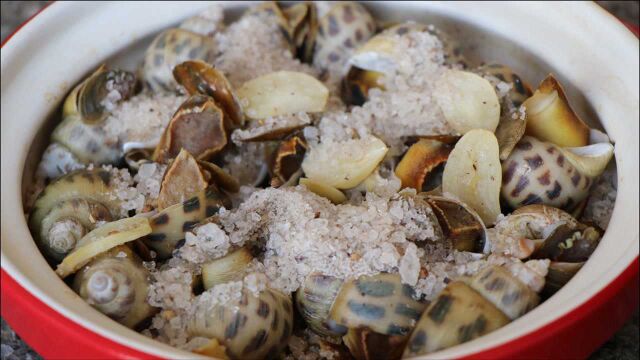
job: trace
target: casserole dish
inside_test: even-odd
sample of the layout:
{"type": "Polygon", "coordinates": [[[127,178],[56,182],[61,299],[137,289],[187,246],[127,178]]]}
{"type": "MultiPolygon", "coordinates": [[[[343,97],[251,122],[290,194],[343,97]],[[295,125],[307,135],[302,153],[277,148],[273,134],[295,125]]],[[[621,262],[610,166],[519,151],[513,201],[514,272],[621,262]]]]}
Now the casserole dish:
{"type": "MultiPolygon", "coordinates": [[[[567,356],[584,356],[614,331],[637,302],[638,209],[637,204],[638,123],[638,42],[627,30],[594,6],[583,4],[562,4],[550,12],[545,4],[376,4],[368,4],[377,17],[428,20],[449,29],[456,37],[464,38],[471,57],[492,58],[518,68],[525,78],[539,80],[550,68],[563,79],[580,113],[595,126],[598,118],[616,145],[619,195],[610,226],[600,246],[583,270],[561,291],[527,316],[481,339],[432,355],[437,358],[473,355],[480,357],[549,355],[560,350],[567,356]],[[602,27],[598,34],[591,34],[588,29],[594,21],[602,27]],[[617,305],[608,302],[614,299],[624,302],[617,305]]],[[[81,301],[56,277],[38,253],[28,232],[21,209],[21,187],[32,175],[35,159],[43,149],[48,129],[42,122],[58,105],[74,83],[90,70],[113,55],[124,50],[124,55],[107,61],[125,65],[149,35],[196,12],[207,4],[155,4],[155,17],[147,18],[146,4],[100,4],[93,6],[57,3],[53,5],[30,23],[2,49],[2,196],[2,214],[3,316],[45,356],[164,357],[177,358],[194,356],[155,342],[110,322],[81,301]],[[46,334],[54,325],[42,326],[43,322],[52,322],[74,340],[78,347],[58,347],[54,342],[69,343],[69,336],[52,341],[46,334]],[[74,51],[60,52],[70,46],[74,51]]],[[[243,4],[232,3],[231,14],[238,12],[243,4]]]]}

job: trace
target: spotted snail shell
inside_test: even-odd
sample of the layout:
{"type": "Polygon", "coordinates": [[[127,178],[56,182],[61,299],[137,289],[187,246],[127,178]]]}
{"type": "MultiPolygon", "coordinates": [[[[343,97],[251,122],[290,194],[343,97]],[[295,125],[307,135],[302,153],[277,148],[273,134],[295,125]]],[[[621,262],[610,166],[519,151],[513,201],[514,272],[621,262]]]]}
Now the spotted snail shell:
{"type": "Polygon", "coordinates": [[[111,164],[117,162],[123,154],[119,142],[108,139],[102,124],[116,103],[126,100],[133,95],[137,83],[134,74],[120,70],[107,70],[103,65],[72,90],[66,99],[63,108],[62,121],[54,130],[52,134],[52,142],[60,145],[69,152],[71,157],[84,164],[111,164]]]}
{"type": "Polygon", "coordinates": [[[185,232],[191,230],[201,221],[208,217],[215,215],[222,206],[230,209],[229,199],[214,186],[208,188],[199,192],[192,197],[179,204],[170,206],[150,218],[150,224],[153,232],[144,239],[145,244],[156,252],[159,259],[165,259],[169,257],[180,241],[185,238],[185,232]]]}
{"type": "Polygon", "coordinates": [[[187,330],[191,336],[200,336],[216,339],[226,347],[226,354],[232,359],[251,359],[274,358],[287,344],[293,329],[293,308],[291,297],[273,289],[267,289],[256,295],[244,288],[240,300],[231,300],[224,304],[215,305],[211,308],[208,304],[198,303],[193,314],[188,321],[187,330]]]}
{"type": "Polygon", "coordinates": [[[489,266],[475,275],[471,279],[459,280],[449,283],[445,288],[422,314],[413,331],[404,352],[404,357],[422,355],[469,341],[504,326],[516,317],[521,315],[535,306],[539,300],[537,294],[513,276],[504,268],[497,266],[489,266]]]}
{"type": "Polygon", "coordinates": [[[366,9],[361,5],[356,2],[347,1],[345,2],[333,3],[327,13],[320,17],[318,32],[313,63],[317,67],[324,69],[335,69],[339,71],[346,71],[345,66],[353,51],[358,48],[363,44],[374,34],[375,28],[375,21],[366,9]]]}
{"type": "Polygon", "coordinates": [[[501,192],[503,197],[511,207],[516,208],[531,204],[543,204],[569,210],[585,199],[595,177],[601,174],[613,154],[613,147],[609,144],[596,144],[598,148],[591,147],[597,154],[591,155],[575,150],[583,148],[564,149],[550,143],[546,143],[526,135],[516,146],[506,161],[502,162],[503,179],[501,192]]]}
{"type": "Polygon", "coordinates": [[[213,38],[208,36],[204,36],[184,29],[173,28],[160,33],[153,41],[146,51],[143,65],[141,69],[141,77],[145,84],[154,92],[172,92],[177,91],[178,85],[173,76],[173,68],[177,65],[188,60],[201,60],[211,64],[217,56],[217,45],[213,38]]]}

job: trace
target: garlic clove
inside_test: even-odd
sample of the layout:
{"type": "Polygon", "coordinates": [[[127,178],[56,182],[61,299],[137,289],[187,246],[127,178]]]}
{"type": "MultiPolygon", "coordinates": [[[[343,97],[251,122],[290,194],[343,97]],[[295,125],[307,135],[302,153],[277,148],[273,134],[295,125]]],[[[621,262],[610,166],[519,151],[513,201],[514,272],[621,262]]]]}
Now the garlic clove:
{"type": "Polygon", "coordinates": [[[299,183],[300,185],[304,185],[308,190],[320,196],[324,197],[328,199],[335,204],[339,204],[344,203],[347,199],[345,195],[339,190],[334,187],[306,178],[300,178],[299,183]]]}
{"type": "Polygon", "coordinates": [[[347,189],[355,187],[372,173],[387,153],[388,149],[384,142],[376,137],[371,136],[363,139],[355,139],[339,142],[323,142],[308,150],[302,163],[302,168],[307,178],[314,180],[339,189],[347,189]]]}
{"type": "Polygon", "coordinates": [[[237,92],[241,102],[244,106],[244,114],[251,119],[261,119],[274,116],[292,114],[300,112],[319,112],[323,111],[327,102],[329,91],[322,83],[313,77],[304,73],[287,71],[278,71],[251,80],[242,85],[237,92]]]}
{"type": "Polygon", "coordinates": [[[494,132],[498,125],[500,117],[500,104],[496,93],[492,85],[485,79],[476,74],[470,72],[457,70],[449,70],[435,82],[436,90],[435,94],[436,100],[443,113],[446,120],[457,133],[464,134],[473,129],[484,129],[494,132]]]}
{"type": "Polygon", "coordinates": [[[486,225],[492,225],[496,220],[497,216],[501,213],[499,200],[502,178],[502,171],[499,159],[499,150],[496,137],[490,131],[479,129],[474,129],[465,134],[458,142],[450,154],[443,172],[443,193],[452,195],[475,210],[480,216],[486,225]]]}

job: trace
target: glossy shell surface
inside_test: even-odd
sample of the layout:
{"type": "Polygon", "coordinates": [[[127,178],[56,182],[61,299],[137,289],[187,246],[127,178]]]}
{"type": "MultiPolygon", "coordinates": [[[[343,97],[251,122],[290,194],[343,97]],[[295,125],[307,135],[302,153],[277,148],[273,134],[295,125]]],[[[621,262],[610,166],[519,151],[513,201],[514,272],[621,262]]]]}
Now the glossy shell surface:
{"type": "Polygon", "coordinates": [[[591,178],[584,176],[567,160],[558,147],[550,143],[546,143],[526,135],[515,147],[511,154],[502,164],[503,176],[501,193],[511,207],[516,208],[531,204],[539,203],[565,209],[571,209],[588,195],[589,188],[593,182],[591,178]]]}

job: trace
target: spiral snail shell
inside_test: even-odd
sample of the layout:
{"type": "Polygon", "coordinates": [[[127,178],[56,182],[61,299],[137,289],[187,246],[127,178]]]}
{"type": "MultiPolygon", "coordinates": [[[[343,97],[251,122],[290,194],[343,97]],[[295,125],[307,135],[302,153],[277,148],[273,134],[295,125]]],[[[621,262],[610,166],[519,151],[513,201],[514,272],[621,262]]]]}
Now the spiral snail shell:
{"type": "Polygon", "coordinates": [[[63,108],[62,121],[54,130],[52,134],[52,141],[60,145],[69,152],[72,157],[84,164],[108,164],[117,162],[123,154],[120,144],[116,141],[109,140],[106,133],[101,125],[117,103],[128,99],[134,94],[137,82],[135,76],[129,72],[115,69],[109,70],[103,65],[72,90],[66,99],[63,108]]]}
{"type": "Polygon", "coordinates": [[[146,300],[149,286],[149,271],[143,267],[140,259],[131,250],[127,245],[121,245],[97,257],[78,272],[74,279],[73,288],[84,300],[99,311],[126,326],[132,328],[153,314],[155,310],[146,300]]]}
{"type": "Polygon", "coordinates": [[[94,228],[98,221],[110,221],[119,218],[123,215],[121,209],[121,200],[110,195],[114,190],[115,183],[111,180],[112,175],[109,171],[102,169],[86,170],[82,169],[68,174],[57,179],[46,187],[35,202],[29,218],[29,225],[40,248],[51,261],[57,263],[63,259],[76,245],[79,239],[94,228]]]}
{"type": "Polygon", "coordinates": [[[188,321],[187,330],[190,335],[217,339],[226,349],[226,354],[232,359],[249,359],[272,358],[278,355],[286,345],[293,329],[293,308],[291,297],[273,289],[268,288],[256,295],[246,289],[242,290],[242,294],[239,300],[232,300],[223,304],[218,304],[211,307],[206,304],[197,304],[195,310],[188,321]]]}

